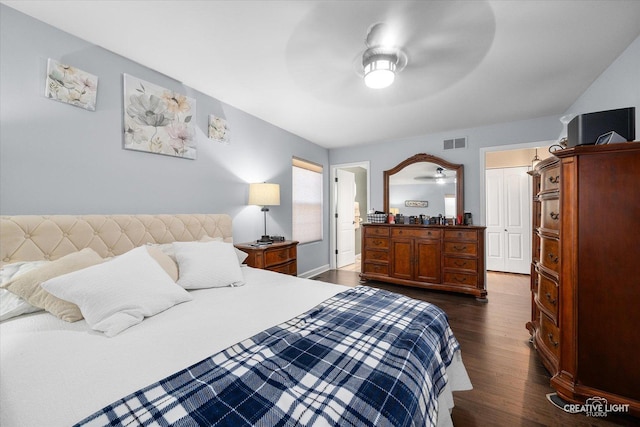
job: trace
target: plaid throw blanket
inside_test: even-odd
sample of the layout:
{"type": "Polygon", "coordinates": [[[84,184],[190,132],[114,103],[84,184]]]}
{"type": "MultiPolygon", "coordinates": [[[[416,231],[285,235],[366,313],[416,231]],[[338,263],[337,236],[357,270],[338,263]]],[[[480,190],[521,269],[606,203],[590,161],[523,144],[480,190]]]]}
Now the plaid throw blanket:
{"type": "Polygon", "coordinates": [[[260,333],[192,366],[119,400],[77,424],[84,426],[251,426],[335,425],[340,426],[384,426],[435,425],[437,420],[437,397],[447,381],[445,371],[459,345],[448,325],[446,314],[434,305],[381,290],[360,286],[335,295],[306,313],[260,333]]]}

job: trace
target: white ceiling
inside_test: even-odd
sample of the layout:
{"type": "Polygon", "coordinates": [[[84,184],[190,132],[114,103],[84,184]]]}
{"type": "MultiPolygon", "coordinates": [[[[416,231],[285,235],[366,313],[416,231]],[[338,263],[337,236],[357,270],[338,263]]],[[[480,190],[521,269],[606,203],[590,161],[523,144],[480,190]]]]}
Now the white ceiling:
{"type": "Polygon", "coordinates": [[[197,90],[329,149],[551,115],[561,115],[640,33],[640,0],[458,1],[132,1],[31,1],[0,1],[6,5],[169,76],[197,90]],[[362,82],[360,61],[368,28],[381,21],[397,29],[397,39],[407,52],[408,64],[391,87],[379,90],[367,89],[362,82]]]}

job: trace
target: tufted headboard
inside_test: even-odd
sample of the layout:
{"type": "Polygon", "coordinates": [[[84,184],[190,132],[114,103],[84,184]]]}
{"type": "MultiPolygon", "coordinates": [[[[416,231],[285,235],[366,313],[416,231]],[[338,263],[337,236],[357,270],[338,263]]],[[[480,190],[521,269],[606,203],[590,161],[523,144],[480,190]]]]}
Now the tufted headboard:
{"type": "Polygon", "coordinates": [[[212,237],[221,237],[227,242],[232,242],[232,218],[226,214],[160,214],[156,215],[62,215],[39,216],[35,215],[0,216],[0,265],[20,261],[53,260],[88,247],[93,249],[103,257],[119,255],[147,243],[170,243],[176,241],[195,241],[206,235],[212,237]]]}

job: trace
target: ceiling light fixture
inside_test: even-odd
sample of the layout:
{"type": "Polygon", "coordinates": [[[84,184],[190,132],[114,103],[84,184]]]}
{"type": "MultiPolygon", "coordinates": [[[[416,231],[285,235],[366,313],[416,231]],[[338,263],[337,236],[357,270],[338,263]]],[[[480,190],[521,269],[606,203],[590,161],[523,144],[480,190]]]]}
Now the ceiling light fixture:
{"type": "Polygon", "coordinates": [[[363,53],[362,62],[364,69],[364,81],[366,86],[370,88],[377,89],[388,87],[394,82],[396,74],[406,66],[407,60],[406,54],[399,49],[391,45],[389,41],[389,31],[384,23],[379,23],[372,26],[367,34],[366,43],[368,47],[363,53]]]}
{"type": "Polygon", "coordinates": [[[363,54],[364,80],[366,86],[373,89],[378,89],[388,87],[394,82],[397,62],[397,55],[381,51],[381,49],[374,48],[370,48],[363,54]]]}

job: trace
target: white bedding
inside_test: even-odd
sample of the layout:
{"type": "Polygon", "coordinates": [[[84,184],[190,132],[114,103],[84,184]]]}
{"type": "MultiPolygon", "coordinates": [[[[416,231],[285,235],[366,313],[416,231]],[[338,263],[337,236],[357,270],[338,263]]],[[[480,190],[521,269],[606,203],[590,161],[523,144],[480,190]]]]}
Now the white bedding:
{"type": "MultiPolygon", "coordinates": [[[[126,395],[199,361],[241,340],[298,315],[339,292],[346,287],[251,268],[243,267],[245,286],[190,291],[194,299],[171,308],[138,324],[111,338],[88,328],[85,321],[67,323],[45,312],[25,315],[0,323],[0,423],[3,427],[52,426],[68,426],[126,395]]],[[[452,425],[448,409],[454,407],[451,391],[471,389],[471,384],[458,353],[448,370],[449,385],[440,398],[439,425],[452,425]]]]}

